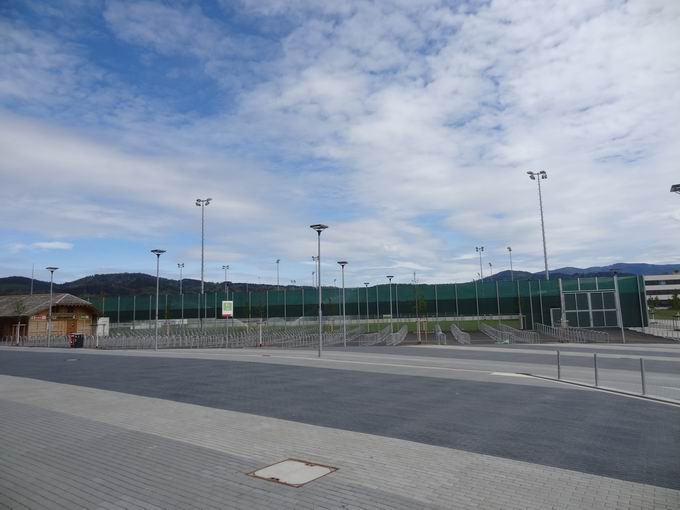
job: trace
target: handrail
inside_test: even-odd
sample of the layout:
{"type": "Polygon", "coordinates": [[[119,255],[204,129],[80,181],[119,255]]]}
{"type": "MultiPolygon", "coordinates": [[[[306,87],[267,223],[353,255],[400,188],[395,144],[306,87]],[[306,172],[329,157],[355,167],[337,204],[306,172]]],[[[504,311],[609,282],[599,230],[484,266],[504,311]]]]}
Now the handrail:
{"type": "Polygon", "coordinates": [[[549,326],[539,323],[535,324],[536,329],[540,334],[554,338],[562,342],[587,343],[610,343],[609,334],[605,332],[582,328],[570,327],[561,327],[549,326]]]}
{"type": "Polygon", "coordinates": [[[463,331],[456,325],[452,323],[450,329],[452,335],[458,343],[465,345],[466,344],[471,344],[471,337],[469,333],[463,331]]]}
{"type": "Polygon", "coordinates": [[[500,331],[508,333],[512,342],[515,343],[539,343],[540,337],[536,332],[532,331],[527,331],[521,330],[502,324],[497,327],[500,331]]]}

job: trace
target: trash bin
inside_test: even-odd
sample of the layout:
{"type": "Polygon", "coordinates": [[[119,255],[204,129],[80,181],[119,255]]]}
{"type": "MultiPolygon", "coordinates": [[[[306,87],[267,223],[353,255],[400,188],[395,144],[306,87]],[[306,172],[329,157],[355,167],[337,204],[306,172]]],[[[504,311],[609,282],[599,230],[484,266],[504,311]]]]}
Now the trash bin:
{"type": "Polygon", "coordinates": [[[73,348],[83,348],[84,344],[84,335],[79,333],[70,333],[69,335],[68,333],[70,347],[73,348]]]}

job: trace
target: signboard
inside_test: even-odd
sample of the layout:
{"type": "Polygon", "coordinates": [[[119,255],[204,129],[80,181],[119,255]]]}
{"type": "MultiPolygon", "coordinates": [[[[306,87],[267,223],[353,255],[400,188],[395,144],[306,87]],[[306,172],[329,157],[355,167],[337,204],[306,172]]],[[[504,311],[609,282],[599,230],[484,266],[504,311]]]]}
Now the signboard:
{"type": "Polygon", "coordinates": [[[233,316],[233,301],[222,301],[222,317],[225,318],[232,318],[233,316]]]}

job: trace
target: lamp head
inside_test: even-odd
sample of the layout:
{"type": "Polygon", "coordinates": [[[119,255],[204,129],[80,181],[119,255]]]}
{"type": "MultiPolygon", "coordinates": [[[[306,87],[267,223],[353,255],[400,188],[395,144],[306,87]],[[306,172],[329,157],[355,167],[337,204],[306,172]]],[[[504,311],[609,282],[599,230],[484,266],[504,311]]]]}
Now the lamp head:
{"type": "Polygon", "coordinates": [[[510,252],[512,252],[512,248],[509,246],[508,245],[507,250],[510,252]]]}
{"type": "Polygon", "coordinates": [[[47,269],[48,271],[53,272],[59,269],[58,267],[54,267],[50,266],[51,267],[46,267],[46,271],[47,269]]]}
{"type": "Polygon", "coordinates": [[[166,250],[156,249],[152,250],[151,249],[151,254],[152,253],[158,256],[158,257],[162,254],[166,252],[166,250]]]}
{"type": "Polygon", "coordinates": [[[394,275],[387,275],[386,277],[391,283],[391,281],[394,277],[394,275]]]}
{"type": "Polygon", "coordinates": [[[277,259],[276,262],[278,265],[280,263],[280,259],[277,259]]]}
{"type": "Polygon", "coordinates": [[[670,190],[671,192],[680,194],[680,184],[676,184],[672,185],[670,190]]]}
{"type": "Polygon", "coordinates": [[[318,232],[319,234],[324,230],[328,228],[328,226],[323,224],[314,224],[309,227],[318,232]]]}
{"type": "Polygon", "coordinates": [[[364,282],[364,284],[367,288],[369,284],[369,282],[364,282]]]}
{"type": "Polygon", "coordinates": [[[344,266],[348,264],[348,262],[346,261],[338,261],[337,263],[343,267],[344,269],[344,266]]]}

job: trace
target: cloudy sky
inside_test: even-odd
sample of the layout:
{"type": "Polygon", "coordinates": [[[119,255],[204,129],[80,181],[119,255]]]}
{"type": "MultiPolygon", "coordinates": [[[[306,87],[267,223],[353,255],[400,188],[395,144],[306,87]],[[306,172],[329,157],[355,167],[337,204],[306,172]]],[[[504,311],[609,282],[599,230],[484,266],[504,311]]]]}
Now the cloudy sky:
{"type": "Polygon", "coordinates": [[[669,193],[670,184],[680,181],[680,2],[673,0],[493,0],[487,1],[389,0],[231,0],[196,2],[66,0],[41,2],[5,0],[0,9],[0,276],[35,274],[45,280],[45,265],[59,265],[58,282],[101,272],[156,270],[150,249],[163,247],[162,274],[175,277],[178,262],[185,262],[185,275],[196,277],[200,271],[200,209],[193,204],[197,197],[214,198],[206,210],[206,278],[221,281],[223,263],[231,266],[230,280],[275,282],[275,259],[281,258],[281,281],[311,282],[317,235],[308,226],[319,221],[331,226],[322,236],[324,283],[339,277],[336,260],[348,259],[347,283],[382,282],[387,273],[406,283],[416,270],[419,281],[469,281],[480,270],[474,246],[485,245],[485,271],[508,269],[507,246],[512,246],[515,268],[536,271],[543,267],[536,183],[525,172],[546,169],[549,177],[543,184],[548,254],[550,267],[599,265],[617,262],[680,262],[680,196],[669,193]]]}

